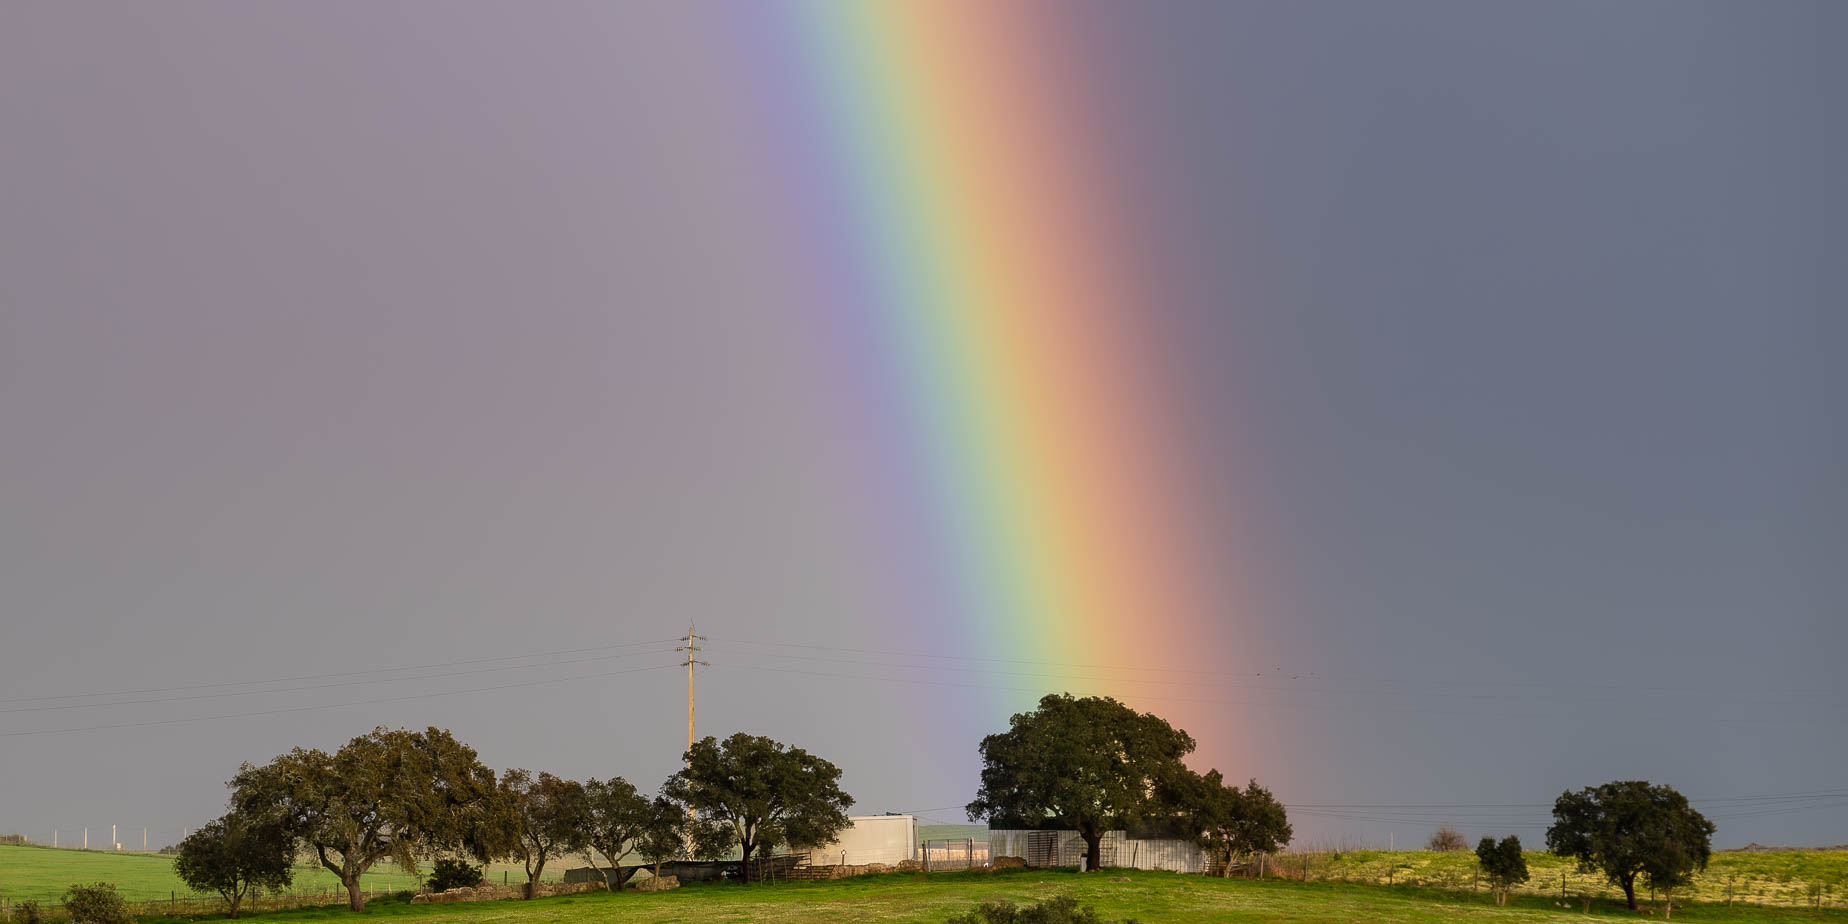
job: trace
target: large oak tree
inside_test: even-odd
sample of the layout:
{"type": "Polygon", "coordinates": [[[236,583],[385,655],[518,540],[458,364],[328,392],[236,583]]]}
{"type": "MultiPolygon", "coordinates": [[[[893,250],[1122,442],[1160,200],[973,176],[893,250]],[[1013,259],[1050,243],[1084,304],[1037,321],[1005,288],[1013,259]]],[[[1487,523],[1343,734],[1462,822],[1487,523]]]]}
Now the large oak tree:
{"type": "Polygon", "coordinates": [[[966,806],[969,818],[996,826],[1045,827],[1050,825],[1077,830],[1087,845],[1087,870],[1099,869],[1103,834],[1165,812],[1157,794],[1190,772],[1181,761],[1195,746],[1192,737],[1153,714],[1138,713],[1114,699],[1052,694],[1043,697],[1035,711],[1012,716],[1009,731],[987,736],[980,744],[983,767],[977,798],[966,806]]]}
{"type": "Polygon", "coordinates": [[[381,728],[354,739],[334,753],[299,747],[263,766],[245,764],[231,782],[233,810],[252,818],[277,824],[292,841],[313,852],[322,866],[335,874],[348,891],[350,909],[364,911],[361,876],[380,860],[391,858],[406,872],[417,872],[417,856],[443,850],[463,850],[485,860],[505,855],[511,846],[504,800],[498,796],[493,772],[479,762],[476,752],[440,728],[416,732],[381,728]]]}
{"type": "Polygon", "coordinates": [[[1707,868],[1715,826],[1689,804],[1685,796],[1667,786],[1640,781],[1617,781],[1560,795],[1553,808],[1554,824],[1547,829],[1546,842],[1555,855],[1577,858],[1581,871],[1599,871],[1624,891],[1629,909],[1636,910],[1635,884],[1639,875],[1658,888],[1671,890],[1687,883],[1693,872],[1707,868]]]}
{"type": "MultiPolygon", "coordinates": [[[[752,859],[782,843],[796,849],[825,845],[851,824],[845,812],[855,801],[838,787],[841,771],[834,765],[799,748],[789,747],[766,737],[737,733],[721,742],[710,736],[696,743],[686,752],[686,766],[663,785],[664,796],[697,812],[706,829],[715,829],[727,847],[740,847],[749,879],[752,859]]],[[[699,839],[710,842],[710,833],[699,839]]]]}

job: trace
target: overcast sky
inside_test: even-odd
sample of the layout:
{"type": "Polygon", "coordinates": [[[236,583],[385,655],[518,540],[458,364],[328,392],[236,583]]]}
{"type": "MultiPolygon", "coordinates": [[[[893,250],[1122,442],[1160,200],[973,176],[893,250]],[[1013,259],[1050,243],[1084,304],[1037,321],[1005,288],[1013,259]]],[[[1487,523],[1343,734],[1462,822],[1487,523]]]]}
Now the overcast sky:
{"type": "MultiPolygon", "coordinates": [[[[809,310],[763,282],[781,273],[775,216],[741,213],[752,140],[724,116],[749,90],[722,60],[741,21],[716,4],[11,3],[0,11],[0,827],[45,840],[117,824],[160,845],[219,813],[234,769],[301,744],[330,748],[376,725],[449,727],[490,763],[656,785],[679,763],[685,687],[670,640],[692,620],[712,639],[700,680],[700,732],[769,734],[837,761],[861,808],[957,821],[976,784],[976,741],[1033,700],[1032,681],[973,658],[1034,659],[984,640],[895,629],[879,610],[851,497],[832,484],[856,424],[835,414],[809,310]]],[[[1125,87],[1096,110],[1161,155],[1161,175],[1133,177],[1171,281],[1149,316],[1187,347],[1170,357],[1189,452],[1240,459],[1236,486],[1195,486],[1208,526],[1265,586],[1265,637],[1176,639],[1171,666],[1200,680],[1171,712],[1201,741],[1201,764],[1260,779],[1297,807],[1299,834],[1419,841],[1436,822],[1538,841],[1549,801],[1563,789],[1637,776],[1679,786],[1717,818],[1721,842],[1848,843],[1848,511],[1841,362],[1848,361],[1848,125],[1848,4],[1823,3],[1077,3],[1056,10],[1101,51],[1085,85],[1125,87]],[[1212,686],[1231,644],[1255,646],[1299,686],[1241,693],[1212,686]]]]}

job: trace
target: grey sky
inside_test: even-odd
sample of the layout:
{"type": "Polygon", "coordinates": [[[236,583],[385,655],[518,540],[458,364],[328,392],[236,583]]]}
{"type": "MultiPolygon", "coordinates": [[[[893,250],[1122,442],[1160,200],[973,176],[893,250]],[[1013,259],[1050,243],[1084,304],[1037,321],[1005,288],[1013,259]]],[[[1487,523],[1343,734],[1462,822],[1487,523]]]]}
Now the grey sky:
{"type": "MultiPolygon", "coordinates": [[[[723,6],[648,5],[10,4],[0,7],[0,693],[0,832],[152,827],[157,844],[218,813],[233,769],[300,744],[330,747],[375,725],[448,726],[493,764],[658,784],[677,764],[685,682],[673,669],[352,706],[331,705],[669,665],[671,644],[586,652],[633,657],[522,669],[518,660],[447,666],[436,680],[324,677],[297,691],[85,708],[39,697],[373,670],[667,639],[695,620],[713,641],[701,683],[701,731],[769,733],[837,761],[862,808],[957,820],[976,783],[975,742],[1032,693],[847,679],[870,654],[743,645],[748,641],[891,650],[894,636],[843,479],[856,433],[833,412],[824,352],[791,290],[774,217],[748,207],[763,176],[737,126],[743,92],[714,60],[733,44],[723,6]],[[288,708],[277,715],[145,724],[288,708]]],[[[1197,452],[1241,474],[1199,494],[1224,550],[1265,575],[1268,634],[1237,639],[1316,682],[1283,691],[1231,691],[1244,741],[1216,732],[1213,708],[1138,704],[1185,721],[1207,763],[1267,782],[1289,803],[1529,803],[1612,778],[1647,777],[1707,798],[1848,789],[1842,394],[1848,208],[1842,176],[1848,7],[1827,3],[1484,3],[1081,4],[1063,13],[1099,51],[1100,110],[1114,120],[1170,284],[1149,318],[1195,351],[1175,359],[1197,452]]],[[[1848,805],[1767,815],[1792,803],[1716,806],[1722,841],[1848,842],[1848,805]]],[[[1420,838],[1437,822],[1533,837],[1533,814],[1433,817],[1351,811],[1297,817],[1302,835],[1420,838]]],[[[939,680],[1032,686],[957,657],[1034,658],[946,636],[905,649],[941,657],[939,680]]],[[[1211,671],[1225,653],[1177,644],[1175,666],[1211,671]]]]}

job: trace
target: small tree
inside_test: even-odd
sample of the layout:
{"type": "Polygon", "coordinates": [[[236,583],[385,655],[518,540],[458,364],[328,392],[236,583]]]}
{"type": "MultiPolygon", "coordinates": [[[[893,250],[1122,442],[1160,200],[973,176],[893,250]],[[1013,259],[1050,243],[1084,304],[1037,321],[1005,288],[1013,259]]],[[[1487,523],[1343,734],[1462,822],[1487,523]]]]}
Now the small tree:
{"type": "Polygon", "coordinates": [[[595,870],[595,853],[602,853],[609,868],[602,878],[606,885],[620,888],[620,866],[622,859],[634,850],[651,820],[651,802],[630,784],[617,776],[607,781],[592,779],[585,784],[586,811],[582,818],[582,838],[587,845],[586,856],[595,870]]]}
{"type": "Polygon", "coordinates": [[[1244,790],[1226,785],[1220,772],[1214,768],[1204,775],[1188,773],[1179,779],[1179,785],[1163,786],[1164,798],[1175,805],[1204,850],[1224,864],[1224,875],[1230,876],[1234,857],[1276,852],[1294,836],[1285,808],[1268,790],[1251,780],[1244,790]]]}
{"type": "Polygon", "coordinates": [[[966,808],[969,819],[1001,826],[1042,827],[1050,824],[1077,830],[1086,844],[1087,871],[1100,868],[1103,833],[1164,812],[1157,795],[1160,787],[1189,773],[1181,759],[1195,748],[1193,738],[1153,714],[1138,713],[1114,699],[1053,694],[1042,697],[1035,712],[1012,715],[1008,731],[984,737],[979,747],[983,762],[980,790],[966,808]]]}
{"type": "Polygon", "coordinates": [[[542,771],[536,777],[524,769],[510,769],[503,774],[500,786],[514,817],[518,833],[516,852],[523,860],[528,877],[524,894],[529,900],[537,895],[544,869],[549,859],[562,854],[585,850],[587,846],[589,803],[584,785],[542,771]]]}
{"type": "Polygon", "coordinates": [[[661,874],[661,867],[664,862],[681,857],[689,845],[690,824],[684,807],[664,797],[657,796],[652,802],[646,802],[641,825],[634,842],[635,851],[652,867],[653,874],[658,878],[661,874]]]}
{"type": "Polygon", "coordinates": [[[1498,905],[1505,905],[1509,889],[1516,884],[1528,881],[1530,877],[1518,837],[1511,835],[1498,843],[1490,837],[1481,838],[1476,851],[1482,873],[1489,883],[1498,905]]]}
{"type": "Polygon", "coordinates": [[[193,832],[180,843],[174,865],[175,873],[192,889],[219,893],[227,903],[229,917],[237,918],[244,898],[253,896],[261,889],[279,890],[291,882],[293,865],[292,842],[277,823],[259,821],[232,812],[193,832]]]}
{"type": "Polygon", "coordinates": [[[90,885],[74,883],[64,895],[65,910],[73,924],[134,924],[134,918],[127,904],[111,883],[98,882],[90,885]]]}
{"type": "Polygon", "coordinates": [[[1447,825],[1443,825],[1436,829],[1428,839],[1426,846],[1429,851],[1442,853],[1460,851],[1466,849],[1467,845],[1466,839],[1462,833],[1447,825]]]}
{"type": "Polygon", "coordinates": [[[1672,888],[1686,883],[1693,872],[1707,868],[1715,826],[1672,788],[1641,781],[1617,781],[1559,796],[1553,810],[1555,822],[1547,831],[1547,845],[1554,854],[1576,858],[1581,871],[1599,871],[1624,891],[1629,909],[1636,910],[1635,884],[1639,875],[1660,888],[1672,888]]]}
{"type": "Polygon", "coordinates": [[[686,752],[687,766],[664,784],[663,793],[669,800],[694,809],[703,820],[717,826],[727,844],[741,848],[748,882],[752,859],[783,843],[798,849],[827,843],[850,824],[845,811],[854,801],[837,786],[841,771],[834,765],[799,748],[789,747],[765,737],[737,733],[722,742],[707,736],[686,752]]]}

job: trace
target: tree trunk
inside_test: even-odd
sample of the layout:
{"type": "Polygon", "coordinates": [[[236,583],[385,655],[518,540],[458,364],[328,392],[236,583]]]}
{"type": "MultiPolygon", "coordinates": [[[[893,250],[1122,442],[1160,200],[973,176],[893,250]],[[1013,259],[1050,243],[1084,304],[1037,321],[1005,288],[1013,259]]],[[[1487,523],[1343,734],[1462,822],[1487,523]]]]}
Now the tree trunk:
{"type": "Polygon", "coordinates": [[[231,891],[225,894],[229,906],[228,917],[234,919],[238,917],[241,900],[241,896],[234,886],[231,891]]]}
{"type": "Polygon", "coordinates": [[[347,889],[349,897],[349,910],[355,912],[365,912],[365,898],[361,886],[360,877],[356,874],[349,878],[345,878],[344,884],[347,889]]]}
{"type": "Polygon", "coordinates": [[[528,866],[529,877],[524,890],[524,898],[528,900],[537,897],[539,884],[545,862],[542,854],[536,866],[528,866]]]}
{"type": "Polygon", "coordinates": [[[755,845],[747,841],[741,841],[741,852],[743,859],[743,880],[747,884],[752,883],[752,855],[754,851],[755,845]]]}
{"type": "Polygon", "coordinates": [[[1101,862],[1101,832],[1087,831],[1080,832],[1086,844],[1086,853],[1085,872],[1097,872],[1101,862]]]}
{"type": "Polygon", "coordinates": [[[1621,879],[1621,885],[1625,893],[1627,906],[1630,911],[1638,910],[1634,884],[1634,876],[1626,876],[1621,879]]]}

